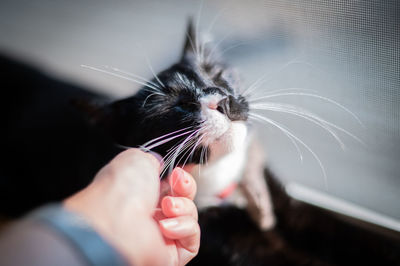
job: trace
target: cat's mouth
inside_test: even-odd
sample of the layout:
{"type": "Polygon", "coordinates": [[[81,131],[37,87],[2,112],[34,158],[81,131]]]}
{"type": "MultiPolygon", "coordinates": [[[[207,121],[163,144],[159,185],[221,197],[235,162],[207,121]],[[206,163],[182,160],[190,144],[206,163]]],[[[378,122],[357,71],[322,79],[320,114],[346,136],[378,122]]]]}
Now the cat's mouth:
{"type": "Polygon", "coordinates": [[[200,132],[202,136],[202,144],[208,146],[215,142],[224,142],[232,136],[236,134],[235,132],[238,130],[238,125],[243,125],[245,128],[245,121],[241,120],[233,121],[228,117],[226,113],[222,112],[211,104],[209,102],[205,103],[202,103],[201,114],[202,123],[200,132]]]}
{"type": "Polygon", "coordinates": [[[226,96],[218,94],[212,94],[204,97],[200,100],[201,106],[201,117],[202,123],[200,132],[202,136],[202,140],[201,141],[203,145],[208,146],[218,143],[222,143],[226,146],[234,146],[238,140],[235,136],[244,135],[236,132],[243,132],[243,129],[238,128],[245,128],[245,121],[248,115],[245,115],[246,111],[240,112],[236,110],[239,105],[235,99],[231,96],[226,96]]]}
{"type": "Polygon", "coordinates": [[[202,141],[201,141],[203,145],[208,146],[215,142],[220,140],[224,138],[223,136],[230,130],[232,122],[230,122],[228,118],[224,115],[218,111],[213,109],[207,108],[203,108],[202,113],[202,117],[203,123],[201,124],[201,128],[200,132],[202,136],[202,141]]]}
{"type": "Polygon", "coordinates": [[[229,126],[227,130],[222,134],[214,139],[212,142],[207,145],[210,150],[210,161],[221,157],[231,152],[241,148],[245,144],[248,131],[247,127],[244,121],[235,121],[233,122],[229,122],[229,126]]]}

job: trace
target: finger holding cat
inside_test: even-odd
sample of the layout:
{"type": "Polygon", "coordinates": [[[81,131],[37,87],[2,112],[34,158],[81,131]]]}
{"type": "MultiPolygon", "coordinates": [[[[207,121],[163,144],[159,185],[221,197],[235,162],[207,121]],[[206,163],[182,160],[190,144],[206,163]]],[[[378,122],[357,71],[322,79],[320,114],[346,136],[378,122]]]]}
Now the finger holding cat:
{"type": "Polygon", "coordinates": [[[171,218],[171,217],[184,216],[186,215],[191,216],[196,220],[198,219],[197,207],[195,205],[193,201],[197,189],[195,180],[193,178],[190,174],[181,168],[175,168],[170,175],[167,180],[163,182],[162,187],[164,185],[164,196],[160,197],[160,206],[164,216],[171,218]]]}
{"type": "Polygon", "coordinates": [[[184,265],[194,257],[198,253],[200,240],[200,228],[197,222],[198,216],[197,208],[194,203],[193,199],[196,193],[196,183],[192,176],[184,170],[180,168],[175,168],[167,179],[162,184],[165,196],[160,197],[160,202],[161,212],[155,215],[155,219],[159,221],[160,230],[165,239],[166,243],[170,244],[174,243],[178,257],[179,265],[184,265]]]}
{"type": "Polygon", "coordinates": [[[173,172],[169,178],[169,184],[171,188],[171,192],[173,196],[176,196],[185,197],[191,200],[193,200],[197,191],[197,188],[196,183],[194,179],[188,172],[183,169],[178,167],[179,168],[175,168],[173,172]]]}
{"type": "Polygon", "coordinates": [[[181,216],[189,216],[193,217],[197,222],[198,218],[198,215],[197,208],[192,200],[190,200],[184,197],[175,197],[167,196],[162,199],[161,204],[161,208],[163,213],[166,217],[171,218],[181,216]]]}

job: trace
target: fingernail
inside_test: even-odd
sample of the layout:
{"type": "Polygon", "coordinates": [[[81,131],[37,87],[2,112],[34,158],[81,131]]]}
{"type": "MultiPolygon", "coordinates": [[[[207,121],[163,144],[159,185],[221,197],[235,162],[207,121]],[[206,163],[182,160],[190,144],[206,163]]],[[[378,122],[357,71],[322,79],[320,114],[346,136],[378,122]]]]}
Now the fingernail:
{"type": "Polygon", "coordinates": [[[172,229],[178,225],[179,223],[177,219],[163,219],[165,220],[161,220],[160,223],[164,228],[168,229],[172,229]]]}
{"type": "Polygon", "coordinates": [[[161,165],[163,162],[163,157],[159,154],[155,152],[151,151],[149,153],[153,155],[160,163],[161,165]]]}
{"type": "Polygon", "coordinates": [[[188,185],[190,184],[190,180],[191,180],[187,173],[183,170],[182,169],[182,173],[181,176],[182,174],[181,180],[182,184],[187,186],[188,185]]]}
{"type": "Polygon", "coordinates": [[[175,204],[176,206],[174,198],[170,197],[168,197],[166,203],[167,203],[167,207],[170,209],[171,209],[175,208],[175,204]]]}
{"type": "Polygon", "coordinates": [[[181,168],[178,167],[174,169],[172,181],[174,182],[171,185],[172,188],[175,188],[177,184],[180,186],[186,187],[190,185],[191,181],[191,179],[189,175],[186,171],[181,168]]]}
{"type": "Polygon", "coordinates": [[[170,184],[171,188],[175,188],[176,185],[183,177],[184,176],[183,169],[176,167],[171,174],[172,178],[170,180],[170,184]]]}
{"type": "Polygon", "coordinates": [[[168,197],[167,203],[167,207],[171,210],[176,211],[180,209],[181,208],[181,204],[182,204],[181,200],[176,198],[170,197],[168,197]]]}

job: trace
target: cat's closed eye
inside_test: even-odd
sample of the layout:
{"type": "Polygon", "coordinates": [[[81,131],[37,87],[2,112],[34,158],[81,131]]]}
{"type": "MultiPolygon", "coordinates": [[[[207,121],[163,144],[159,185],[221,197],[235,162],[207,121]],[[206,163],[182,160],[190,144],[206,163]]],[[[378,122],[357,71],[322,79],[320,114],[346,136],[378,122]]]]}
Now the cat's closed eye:
{"type": "Polygon", "coordinates": [[[175,107],[179,109],[179,108],[185,110],[183,111],[191,112],[195,112],[199,110],[201,106],[197,99],[193,96],[186,95],[182,95],[180,96],[179,96],[175,104],[175,107]]]}

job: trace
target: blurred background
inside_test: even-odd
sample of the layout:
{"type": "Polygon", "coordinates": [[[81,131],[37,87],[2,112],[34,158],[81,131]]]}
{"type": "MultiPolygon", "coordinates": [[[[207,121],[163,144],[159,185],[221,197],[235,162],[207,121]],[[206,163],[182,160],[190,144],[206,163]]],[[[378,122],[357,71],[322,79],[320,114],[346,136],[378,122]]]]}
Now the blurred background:
{"type": "Polygon", "coordinates": [[[56,77],[114,97],[122,97],[130,95],[140,88],[137,84],[83,68],[82,64],[98,67],[106,65],[120,68],[150,79],[152,75],[146,61],[147,56],[156,72],[163,70],[179,58],[183,44],[188,17],[192,15],[202,31],[211,33],[212,40],[218,44],[227,62],[239,70],[245,86],[249,86],[262,76],[266,81],[253,93],[253,97],[262,96],[277,90],[298,88],[336,101],[350,110],[360,119],[362,125],[350,114],[331,102],[319,98],[291,94],[267,99],[273,102],[292,104],[305,108],[361,139],[363,144],[339,130],[335,130],[347,148],[343,150],[329,133],[309,121],[289,114],[263,111],[259,113],[283,124],[317,155],[327,173],[325,177],[318,161],[310,151],[299,143],[303,160],[288,137],[273,125],[256,125],[267,154],[267,163],[279,178],[287,182],[295,182],[399,221],[400,213],[400,3],[396,1],[272,1],[175,0],[151,1],[117,0],[112,1],[100,0],[63,1],[57,0],[1,0],[0,5],[0,52],[34,65],[56,77]]]}

